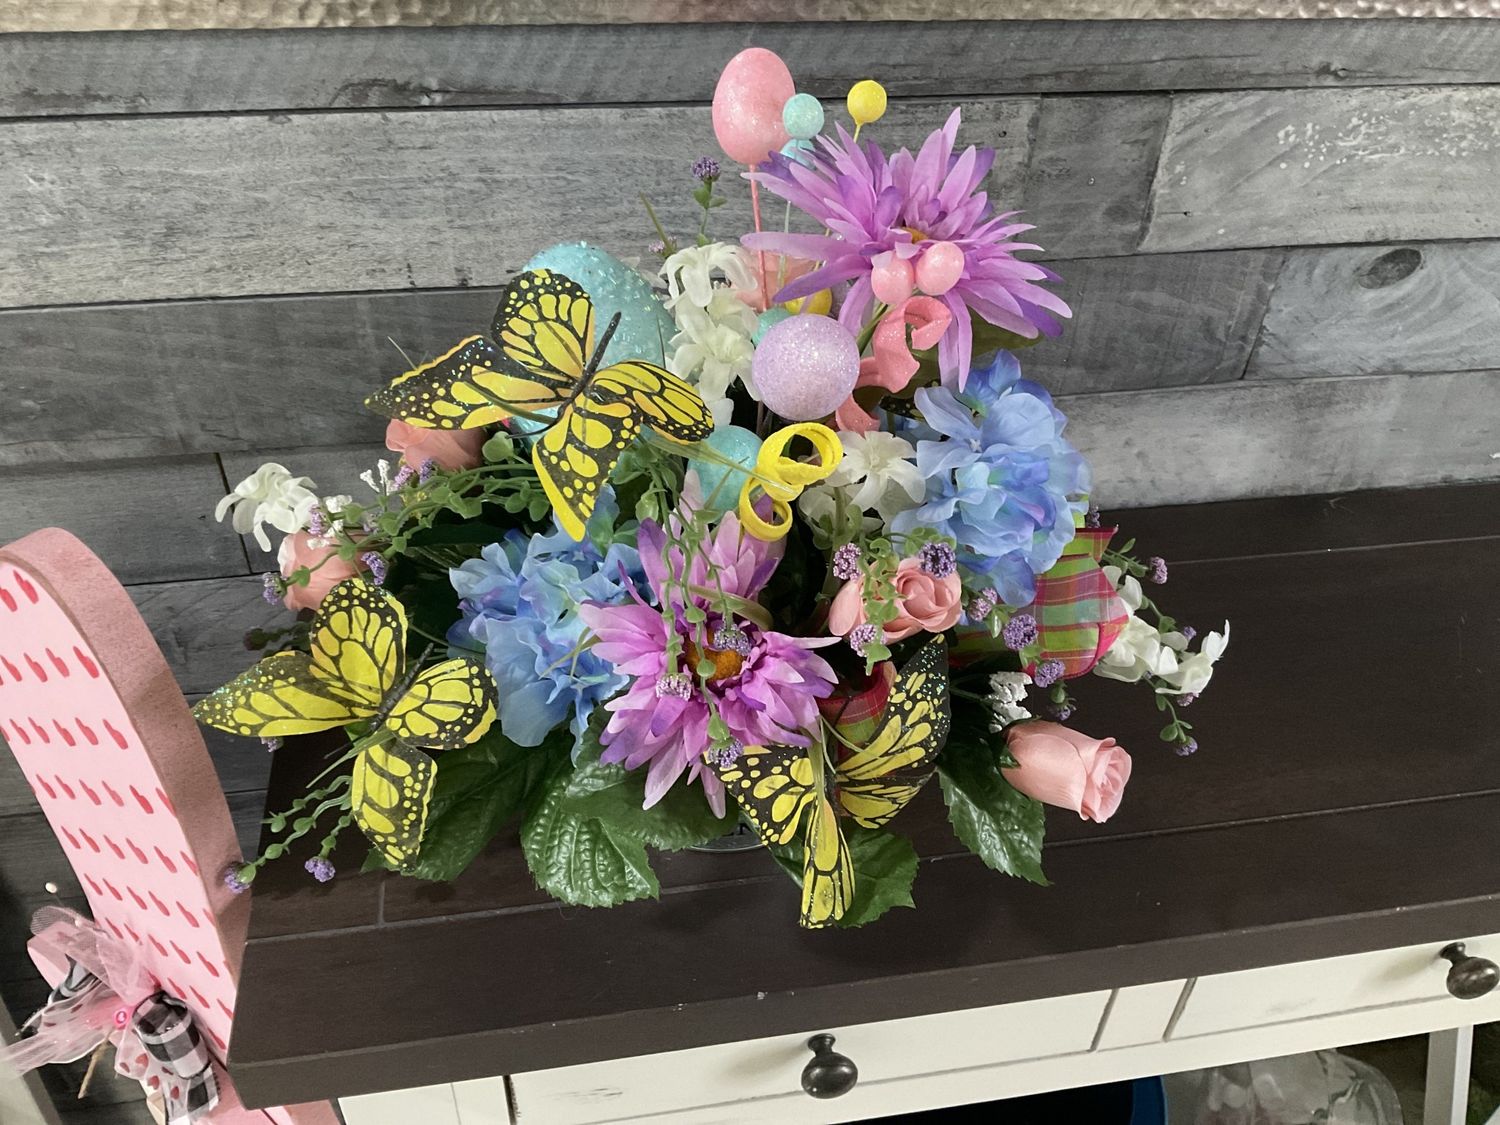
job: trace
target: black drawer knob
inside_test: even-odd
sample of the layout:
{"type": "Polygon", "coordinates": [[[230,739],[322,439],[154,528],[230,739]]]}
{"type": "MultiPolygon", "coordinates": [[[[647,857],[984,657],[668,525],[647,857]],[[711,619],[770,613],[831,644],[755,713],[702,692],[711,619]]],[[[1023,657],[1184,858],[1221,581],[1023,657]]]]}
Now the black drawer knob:
{"type": "Polygon", "coordinates": [[[839,1097],[853,1089],[858,1079],[858,1069],[852,1060],[833,1050],[835,1037],[825,1033],[811,1037],[807,1045],[814,1055],[802,1071],[801,1082],[803,1090],[812,1097],[823,1099],[839,1097]]]}
{"type": "Polygon", "coordinates": [[[1442,949],[1440,955],[1452,964],[1446,979],[1446,986],[1451,995],[1462,1000],[1478,999],[1493,991],[1500,982],[1500,966],[1488,959],[1467,954],[1464,943],[1455,942],[1442,949]]]}

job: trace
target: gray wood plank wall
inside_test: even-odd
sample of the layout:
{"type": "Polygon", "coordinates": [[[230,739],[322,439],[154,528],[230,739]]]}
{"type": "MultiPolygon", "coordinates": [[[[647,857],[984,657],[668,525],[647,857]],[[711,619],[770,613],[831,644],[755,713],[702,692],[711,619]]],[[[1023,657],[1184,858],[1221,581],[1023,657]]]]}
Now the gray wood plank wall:
{"type": "MultiPolygon", "coordinates": [[[[241,633],[270,619],[254,575],[271,561],[210,519],[225,486],[270,457],[310,474],[326,492],[349,491],[378,452],[382,425],[357,402],[408,355],[426,358],[487,321],[498,285],[548,240],[586,236],[635,261],[652,235],[635,198],[644,189],[679,230],[688,222],[688,162],[713,148],[706,106],[721,61],[748,43],[779,49],[810,91],[835,100],[853,79],[877,74],[892,91],[892,115],[871,134],[886,143],[911,142],[961,101],[965,139],[1001,149],[991,194],[1026,213],[1077,314],[1065,335],[1026,354],[1026,370],[1062,395],[1076,442],[1095,459],[1100,501],[1111,507],[1496,478],[1500,462],[1500,20],[1312,20],[573,26],[0,35],[0,542],[53,523],[79,532],[126,581],[188,693],[206,692],[246,664],[241,633]]],[[[48,878],[77,893],[28,794],[8,764],[0,764],[0,988],[19,1015],[38,997],[21,941],[48,878]]],[[[244,836],[253,835],[267,764],[258,745],[214,737],[210,744],[244,836]]],[[[127,1091],[104,1087],[96,1117],[111,1120],[127,1091]]],[[[748,216],[742,196],[722,212],[724,229],[748,216]]]]}

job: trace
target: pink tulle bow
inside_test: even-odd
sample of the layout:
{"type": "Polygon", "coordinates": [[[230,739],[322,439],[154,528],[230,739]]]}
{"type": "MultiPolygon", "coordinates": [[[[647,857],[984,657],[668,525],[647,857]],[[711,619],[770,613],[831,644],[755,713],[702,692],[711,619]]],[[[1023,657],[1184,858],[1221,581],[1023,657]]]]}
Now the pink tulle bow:
{"type": "MultiPolygon", "coordinates": [[[[934,297],[914,296],[891,308],[878,324],[872,337],[873,355],[862,359],[855,387],[879,386],[894,394],[904,390],[920,366],[911,349],[923,350],[935,347],[951,323],[952,315],[946,306],[934,297]]],[[[866,433],[879,427],[879,420],[859,405],[853,393],[835,412],[837,428],[844,431],[866,433]]]]}

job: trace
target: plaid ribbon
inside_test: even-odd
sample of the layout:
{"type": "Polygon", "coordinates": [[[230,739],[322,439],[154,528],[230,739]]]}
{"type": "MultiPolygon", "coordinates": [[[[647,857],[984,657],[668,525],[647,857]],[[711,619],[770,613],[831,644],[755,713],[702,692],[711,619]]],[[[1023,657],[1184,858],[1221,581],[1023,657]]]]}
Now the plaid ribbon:
{"type": "Polygon", "coordinates": [[[187,1006],[159,989],[128,943],[116,942],[88,920],[71,911],[48,907],[35,919],[33,945],[58,956],[48,958],[56,965],[66,960],[67,970],[44,1004],[27,1022],[24,1036],[9,1047],[0,1046],[0,1063],[8,1063],[23,1073],[43,1065],[80,1060],[109,1042],[116,1046],[115,1071],[139,1082],[149,1095],[160,1094],[169,1125],[190,1125],[203,1119],[221,1103],[216,1061],[187,1006]]]}
{"type": "Polygon", "coordinates": [[[819,701],[820,711],[845,739],[856,746],[864,746],[873,738],[884,715],[896,674],[894,663],[888,660],[878,664],[868,682],[857,690],[836,690],[834,694],[819,701]]]}
{"type": "MultiPolygon", "coordinates": [[[[1037,580],[1036,600],[1028,610],[1037,621],[1043,660],[1058,660],[1063,664],[1065,679],[1088,673],[1117,639],[1129,618],[1129,611],[1099,564],[1117,528],[1079,528],[1057,563],[1037,580]]],[[[1035,663],[1027,671],[1035,672],[1035,663]]]]}

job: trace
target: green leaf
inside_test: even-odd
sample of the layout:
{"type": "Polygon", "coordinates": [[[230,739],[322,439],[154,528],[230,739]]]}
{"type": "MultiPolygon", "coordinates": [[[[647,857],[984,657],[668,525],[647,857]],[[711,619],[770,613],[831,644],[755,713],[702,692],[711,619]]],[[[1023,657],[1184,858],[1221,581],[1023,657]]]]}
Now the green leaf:
{"type": "Polygon", "coordinates": [[[837,924],[840,928],[855,928],[876,920],[890,909],[898,907],[914,908],[911,890],[918,867],[918,856],[909,839],[883,830],[863,828],[851,825],[845,828],[845,837],[850,850],[855,872],[855,892],[849,907],[837,924]]]}
{"type": "Polygon", "coordinates": [[[540,887],[567,904],[595,907],[605,907],[659,895],[659,883],[651,870],[643,843],[614,830],[599,819],[577,813],[568,806],[566,796],[571,776],[565,771],[556,776],[527,816],[521,830],[521,842],[531,873],[540,887]]]}
{"type": "Polygon", "coordinates": [[[495,433],[487,439],[482,448],[482,455],[486,462],[492,463],[510,459],[515,455],[515,441],[508,432],[502,430],[495,433]]]}
{"type": "Polygon", "coordinates": [[[473,744],[441,754],[437,759],[437,771],[427,827],[418,857],[403,873],[424,879],[444,881],[456,878],[505,825],[531,803],[543,785],[565,768],[572,739],[568,731],[555,732],[539,747],[521,747],[505,737],[497,726],[473,744]]]}
{"type": "Polygon", "coordinates": [[[567,811],[602,821],[614,834],[663,850],[678,850],[700,844],[732,831],[738,821],[734,812],[721,819],[713,813],[700,787],[677,783],[654,807],[645,810],[645,772],[628,770],[622,765],[600,763],[598,736],[608,715],[603,708],[595,708],[564,796],[567,811]]]}
{"type": "Polygon", "coordinates": [[[1042,885],[1048,885],[1041,868],[1041,851],[1045,827],[1044,805],[1013,788],[1000,773],[1001,754],[986,738],[987,724],[961,723],[955,714],[953,732],[937,763],[941,785],[956,837],[991,868],[1042,885]]]}
{"type": "MultiPolygon", "coordinates": [[[[855,928],[873,922],[889,910],[896,907],[914,908],[911,890],[918,867],[918,855],[907,838],[879,829],[869,829],[844,821],[842,826],[855,872],[855,893],[847,910],[837,924],[841,928],[855,928]]],[[[787,845],[768,848],[775,861],[800,889],[803,882],[804,844],[800,837],[787,845]]]]}

